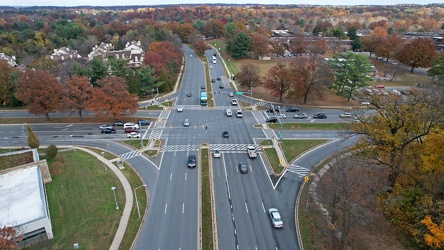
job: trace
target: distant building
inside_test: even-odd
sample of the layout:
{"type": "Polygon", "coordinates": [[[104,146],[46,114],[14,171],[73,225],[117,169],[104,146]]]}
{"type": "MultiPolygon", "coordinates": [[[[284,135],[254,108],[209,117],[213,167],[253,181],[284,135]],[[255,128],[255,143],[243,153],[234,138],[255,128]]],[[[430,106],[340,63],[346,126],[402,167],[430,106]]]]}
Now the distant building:
{"type": "Polygon", "coordinates": [[[275,37],[293,37],[294,35],[288,30],[271,30],[272,36],[275,37]]]}
{"type": "Polygon", "coordinates": [[[25,158],[30,159],[28,163],[18,166],[10,167],[0,171],[0,227],[7,226],[14,227],[18,233],[24,235],[23,241],[19,244],[23,246],[47,239],[52,239],[53,235],[51,221],[44,183],[52,181],[46,161],[47,160],[39,161],[37,149],[29,149],[20,151],[0,154],[2,161],[7,161],[8,157],[17,159],[19,154],[23,154],[25,158]]]}
{"type": "Polygon", "coordinates": [[[54,53],[50,55],[47,55],[46,58],[56,61],[74,60],[79,59],[82,57],[78,54],[77,50],[72,49],[65,47],[63,47],[59,49],[54,49],[54,53]]]}
{"type": "Polygon", "coordinates": [[[99,44],[101,45],[97,45],[92,48],[92,53],[91,51],[88,55],[88,60],[90,61],[94,59],[95,57],[99,57],[106,61],[109,56],[110,51],[114,50],[114,46],[111,44],[103,43],[103,42],[99,44]]]}
{"type": "Polygon", "coordinates": [[[5,60],[9,63],[8,64],[12,66],[12,67],[16,67],[17,65],[16,61],[16,57],[14,56],[7,56],[6,54],[2,53],[0,53],[0,59],[5,60]]]}
{"type": "Polygon", "coordinates": [[[100,45],[93,47],[92,52],[88,55],[88,59],[91,60],[96,57],[102,58],[102,60],[107,61],[111,57],[118,59],[123,59],[127,60],[129,67],[135,68],[140,67],[143,63],[145,52],[142,47],[140,41],[131,41],[133,42],[128,42],[123,50],[114,50],[114,46],[110,44],[101,43],[100,45]]]}

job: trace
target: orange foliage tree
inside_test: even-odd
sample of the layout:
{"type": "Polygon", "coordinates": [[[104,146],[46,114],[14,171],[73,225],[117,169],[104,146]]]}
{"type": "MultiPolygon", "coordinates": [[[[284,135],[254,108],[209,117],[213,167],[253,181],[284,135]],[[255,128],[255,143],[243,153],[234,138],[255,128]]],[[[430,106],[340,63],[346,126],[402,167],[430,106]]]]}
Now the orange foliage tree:
{"type": "Polygon", "coordinates": [[[291,87],[291,74],[290,70],[286,65],[281,63],[278,63],[270,69],[267,74],[264,78],[263,83],[264,87],[270,90],[270,94],[273,96],[279,96],[279,101],[283,102],[282,101],[283,96],[288,92],[291,87]]]}
{"type": "Polygon", "coordinates": [[[269,51],[269,43],[268,39],[265,35],[257,34],[253,34],[251,37],[251,50],[257,59],[260,57],[267,55],[269,51]]]}
{"type": "Polygon", "coordinates": [[[410,72],[413,72],[414,69],[419,67],[424,68],[430,67],[433,61],[437,56],[433,40],[426,38],[416,38],[405,44],[400,50],[397,54],[397,59],[402,63],[410,67],[411,68],[410,72]]]}
{"type": "Polygon", "coordinates": [[[127,114],[135,114],[137,110],[138,106],[137,100],[138,100],[137,96],[128,92],[125,88],[124,79],[119,77],[108,77],[99,81],[98,84],[100,87],[94,89],[93,94],[94,98],[88,100],[87,104],[88,110],[94,112],[96,116],[107,118],[112,118],[119,119],[122,115],[127,114]]]}
{"type": "Polygon", "coordinates": [[[90,99],[93,98],[93,93],[94,89],[92,85],[89,81],[87,77],[83,76],[77,76],[75,75],[65,83],[64,90],[62,97],[62,104],[61,109],[68,111],[76,111],[79,115],[81,121],[83,121],[83,113],[87,108],[87,104],[90,99]]]}
{"type": "Polygon", "coordinates": [[[204,54],[204,51],[207,50],[211,49],[211,47],[210,46],[206,44],[204,40],[197,40],[197,41],[193,43],[193,48],[194,46],[195,50],[199,52],[199,56],[204,54]]]}
{"type": "Polygon", "coordinates": [[[443,219],[439,225],[433,222],[431,216],[427,215],[421,222],[422,224],[426,225],[430,233],[425,234],[424,236],[427,246],[439,248],[443,248],[444,246],[444,221],[443,219]]]}
{"type": "Polygon", "coordinates": [[[12,227],[3,226],[0,230],[0,249],[19,249],[18,243],[22,241],[23,237],[23,234],[18,234],[16,230],[12,227]]]}
{"type": "Polygon", "coordinates": [[[31,70],[29,69],[19,77],[16,94],[18,99],[28,106],[28,112],[35,115],[44,114],[47,120],[50,120],[49,113],[59,110],[60,99],[63,86],[49,71],[37,70],[31,70]]]}

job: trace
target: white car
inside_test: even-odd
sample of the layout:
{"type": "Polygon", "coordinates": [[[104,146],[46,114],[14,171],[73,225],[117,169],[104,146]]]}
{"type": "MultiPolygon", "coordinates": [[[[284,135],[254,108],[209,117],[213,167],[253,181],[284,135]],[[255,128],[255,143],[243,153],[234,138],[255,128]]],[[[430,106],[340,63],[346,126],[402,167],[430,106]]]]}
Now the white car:
{"type": "Polygon", "coordinates": [[[229,96],[232,97],[234,96],[234,92],[229,92],[229,96]]]}
{"type": "Polygon", "coordinates": [[[215,149],[213,153],[213,157],[216,158],[220,158],[221,157],[221,153],[220,153],[219,149],[215,149]]]}
{"type": "Polygon", "coordinates": [[[191,59],[193,57],[191,53],[190,56],[191,59]]]}
{"type": "Polygon", "coordinates": [[[233,106],[237,106],[238,104],[238,103],[237,99],[233,99],[232,98],[231,103],[233,106]]]}
{"type": "Polygon", "coordinates": [[[270,208],[268,212],[269,212],[269,217],[270,215],[271,222],[274,228],[283,228],[284,225],[281,217],[279,211],[275,208],[270,208]]]}
{"type": "Polygon", "coordinates": [[[286,115],[284,114],[279,114],[278,117],[278,119],[286,119],[286,115]]]}
{"type": "Polygon", "coordinates": [[[108,125],[105,124],[100,126],[99,127],[100,130],[107,128],[105,129],[110,129],[114,128],[110,125],[108,125]]]}
{"type": "Polygon", "coordinates": [[[297,119],[306,119],[307,117],[306,113],[298,113],[294,115],[294,118],[297,119]]]}
{"type": "Polygon", "coordinates": [[[127,134],[127,138],[140,138],[140,133],[138,132],[132,132],[127,134]]]}
{"type": "Polygon", "coordinates": [[[131,123],[133,122],[127,122],[129,123],[124,123],[123,128],[124,129],[128,127],[134,127],[138,129],[139,127],[139,125],[137,124],[131,123]]]}
{"type": "Polygon", "coordinates": [[[179,106],[177,109],[178,112],[183,112],[183,106],[179,106]]]}
{"type": "Polygon", "coordinates": [[[189,124],[189,119],[185,119],[184,121],[184,125],[185,127],[189,127],[190,123],[189,124]]]}
{"type": "Polygon", "coordinates": [[[353,114],[349,112],[345,112],[345,113],[340,114],[340,118],[344,118],[344,119],[348,118],[352,118],[353,116],[353,114]]]}

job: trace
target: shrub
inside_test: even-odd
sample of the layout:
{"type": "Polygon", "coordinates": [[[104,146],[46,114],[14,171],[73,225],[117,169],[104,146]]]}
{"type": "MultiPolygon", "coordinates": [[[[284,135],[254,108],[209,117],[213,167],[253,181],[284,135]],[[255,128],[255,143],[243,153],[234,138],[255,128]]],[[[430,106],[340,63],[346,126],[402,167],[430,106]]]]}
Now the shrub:
{"type": "Polygon", "coordinates": [[[51,171],[51,172],[53,175],[57,175],[61,174],[63,169],[64,163],[57,161],[55,162],[53,162],[50,167],[51,171]]]}
{"type": "Polygon", "coordinates": [[[58,147],[52,144],[48,146],[46,150],[46,158],[48,159],[52,159],[56,157],[58,153],[58,147]]]}

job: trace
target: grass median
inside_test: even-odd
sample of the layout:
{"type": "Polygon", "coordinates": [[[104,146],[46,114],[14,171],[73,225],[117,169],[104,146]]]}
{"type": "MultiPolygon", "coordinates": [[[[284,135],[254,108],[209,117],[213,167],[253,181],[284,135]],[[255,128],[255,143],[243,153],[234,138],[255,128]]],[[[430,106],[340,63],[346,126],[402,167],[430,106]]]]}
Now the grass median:
{"type": "MultiPolygon", "coordinates": [[[[283,123],[282,125],[282,129],[285,130],[343,130],[346,128],[345,123],[283,123]]],[[[281,129],[280,124],[274,123],[276,124],[268,124],[269,127],[274,130],[277,130],[281,129]]]]}
{"type": "Polygon", "coordinates": [[[207,148],[201,148],[201,174],[202,182],[201,180],[202,191],[201,189],[202,195],[202,205],[201,203],[202,209],[202,249],[213,249],[213,227],[212,214],[211,191],[210,177],[209,162],[209,152],[207,148]]]}

